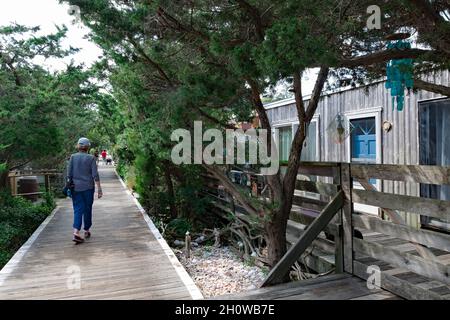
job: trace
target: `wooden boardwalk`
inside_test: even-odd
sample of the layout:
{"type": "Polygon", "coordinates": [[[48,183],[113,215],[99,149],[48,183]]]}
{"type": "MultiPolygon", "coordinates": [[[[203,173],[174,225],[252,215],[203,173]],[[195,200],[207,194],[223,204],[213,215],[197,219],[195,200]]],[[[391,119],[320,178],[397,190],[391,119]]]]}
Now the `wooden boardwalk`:
{"type": "Polygon", "coordinates": [[[366,282],[349,274],[340,273],[312,279],[286,283],[284,284],[261,288],[254,290],[237,294],[233,294],[216,297],[215,299],[228,300],[226,299],[235,300],[401,300],[401,298],[389,292],[379,288],[369,289],[366,282]]]}
{"type": "Polygon", "coordinates": [[[103,199],[95,200],[93,219],[92,238],[80,245],[76,245],[71,241],[73,212],[71,200],[60,201],[56,210],[52,214],[0,272],[0,299],[193,299],[202,299],[201,293],[178,261],[149,218],[142,214],[142,209],[121,183],[112,168],[101,167],[100,172],[104,194],[103,199]]]}

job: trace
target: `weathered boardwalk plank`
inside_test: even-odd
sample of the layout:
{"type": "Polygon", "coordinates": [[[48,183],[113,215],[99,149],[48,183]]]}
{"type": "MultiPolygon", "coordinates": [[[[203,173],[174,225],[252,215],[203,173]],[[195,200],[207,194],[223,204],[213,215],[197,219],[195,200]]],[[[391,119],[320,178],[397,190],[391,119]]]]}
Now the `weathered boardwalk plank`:
{"type": "Polygon", "coordinates": [[[373,300],[396,299],[402,299],[384,290],[377,288],[373,289],[369,289],[366,282],[360,279],[345,273],[325,276],[319,278],[287,283],[258,289],[238,294],[233,294],[216,297],[213,299],[234,300],[350,300],[354,299],[373,300]]]}
{"type": "Polygon", "coordinates": [[[16,255],[0,272],[0,299],[193,299],[202,298],[201,294],[149,219],[144,217],[140,208],[123,186],[112,168],[101,167],[100,171],[104,197],[94,203],[92,238],[80,245],[76,245],[71,241],[72,207],[70,200],[60,201],[54,215],[48,218],[16,255]],[[80,275],[78,283],[77,273],[80,275]]]}

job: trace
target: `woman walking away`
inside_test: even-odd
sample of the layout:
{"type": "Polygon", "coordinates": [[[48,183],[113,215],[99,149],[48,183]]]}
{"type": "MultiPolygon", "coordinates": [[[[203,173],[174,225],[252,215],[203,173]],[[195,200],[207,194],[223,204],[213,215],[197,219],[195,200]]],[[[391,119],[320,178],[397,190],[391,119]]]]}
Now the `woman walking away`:
{"type": "Polygon", "coordinates": [[[95,184],[97,184],[98,196],[99,199],[103,196],[95,157],[89,154],[90,142],[87,138],[79,138],[77,147],[79,152],[72,155],[69,161],[69,164],[67,180],[69,182],[73,182],[74,187],[72,197],[74,213],[73,234],[73,240],[76,244],[84,242],[84,239],[91,237],[90,229],[92,225],[92,209],[94,198],[95,188],[95,184]],[[84,238],[80,235],[80,231],[83,223],[84,223],[84,238]]]}

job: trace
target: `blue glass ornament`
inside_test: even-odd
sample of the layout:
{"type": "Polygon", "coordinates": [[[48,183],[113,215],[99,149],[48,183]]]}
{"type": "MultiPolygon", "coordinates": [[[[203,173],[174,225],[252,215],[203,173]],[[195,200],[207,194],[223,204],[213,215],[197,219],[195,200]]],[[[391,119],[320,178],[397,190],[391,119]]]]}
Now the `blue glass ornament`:
{"type": "MultiPolygon", "coordinates": [[[[404,89],[412,89],[414,84],[413,75],[413,59],[407,59],[397,59],[391,60],[387,63],[386,70],[386,74],[387,78],[385,86],[388,89],[390,89],[392,100],[393,109],[396,104],[397,106],[397,110],[402,112],[404,105],[404,89]]],[[[411,49],[411,44],[407,41],[400,40],[396,41],[393,41],[388,44],[388,49],[396,49],[400,50],[405,49],[411,49]]]]}

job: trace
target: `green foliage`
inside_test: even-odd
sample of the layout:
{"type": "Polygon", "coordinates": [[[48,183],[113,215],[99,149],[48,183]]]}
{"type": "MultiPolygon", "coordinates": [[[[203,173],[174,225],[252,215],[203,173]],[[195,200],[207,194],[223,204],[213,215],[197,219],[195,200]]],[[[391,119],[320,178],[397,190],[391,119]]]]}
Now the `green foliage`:
{"type": "Polygon", "coordinates": [[[36,205],[20,197],[12,197],[3,191],[0,195],[0,268],[7,262],[34,231],[51,212],[55,206],[54,200],[49,193],[44,196],[45,201],[36,205]]]}
{"type": "Polygon", "coordinates": [[[19,166],[30,162],[39,163],[43,166],[49,165],[54,168],[55,163],[61,163],[74,149],[77,139],[81,136],[86,136],[94,125],[95,117],[95,105],[99,97],[97,86],[92,83],[92,72],[83,70],[82,66],[69,65],[65,70],[54,72],[45,69],[35,62],[39,58],[63,58],[77,50],[73,48],[63,49],[61,42],[68,30],[64,27],[58,27],[57,32],[53,34],[41,36],[35,35],[39,28],[31,28],[19,25],[0,27],[0,140],[2,144],[0,151],[0,161],[7,169],[19,166]]]}
{"type": "Polygon", "coordinates": [[[116,170],[120,177],[124,180],[126,179],[128,167],[124,161],[119,159],[119,160],[116,166],[116,170]]]}
{"type": "Polygon", "coordinates": [[[287,17],[274,23],[272,27],[267,30],[267,34],[265,39],[256,51],[256,55],[261,69],[266,71],[274,80],[282,79],[290,76],[295,73],[306,69],[312,66],[327,65],[335,63],[333,50],[325,34],[319,34],[314,31],[316,26],[311,23],[310,19],[301,20],[296,17],[287,17]]]}
{"type": "Polygon", "coordinates": [[[255,267],[256,265],[255,261],[256,261],[255,257],[251,256],[248,257],[248,258],[244,260],[244,265],[245,265],[249,267],[255,267]]]}
{"type": "Polygon", "coordinates": [[[192,230],[192,226],[190,222],[186,219],[180,218],[179,218],[171,220],[167,225],[166,228],[166,235],[171,235],[175,237],[180,238],[184,237],[186,232],[192,230]]]}
{"type": "Polygon", "coordinates": [[[260,268],[260,269],[264,276],[268,276],[270,271],[270,269],[268,267],[264,266],[260,268]]]}
{"type": "MultiPolygon", "coordinates": [[[[1,174],[6,171],[7,167],[7,164],[5,163],[0,163],[0,174],[1,174]]],[[[1,147],[2,147],[0,144],[0,149],[1,151],[1,147]]]]}
{"type": "Polygon", "coordinates": [[[136,175],[136,171],[134,166],[129,166],[127,169],[126,176],[125,174],[125,179],[127,187],[131,190],[136,190],[136,179],[137,179],[136,175]]]}
{"type": "Polygon", "coordinates": [[[54,197],[54,195],[50,192],[45,192],[43,196],[44,201],[44,205],[48,208],[51,208],[52,211],[56,206],[56,203],[54,197]]]}

